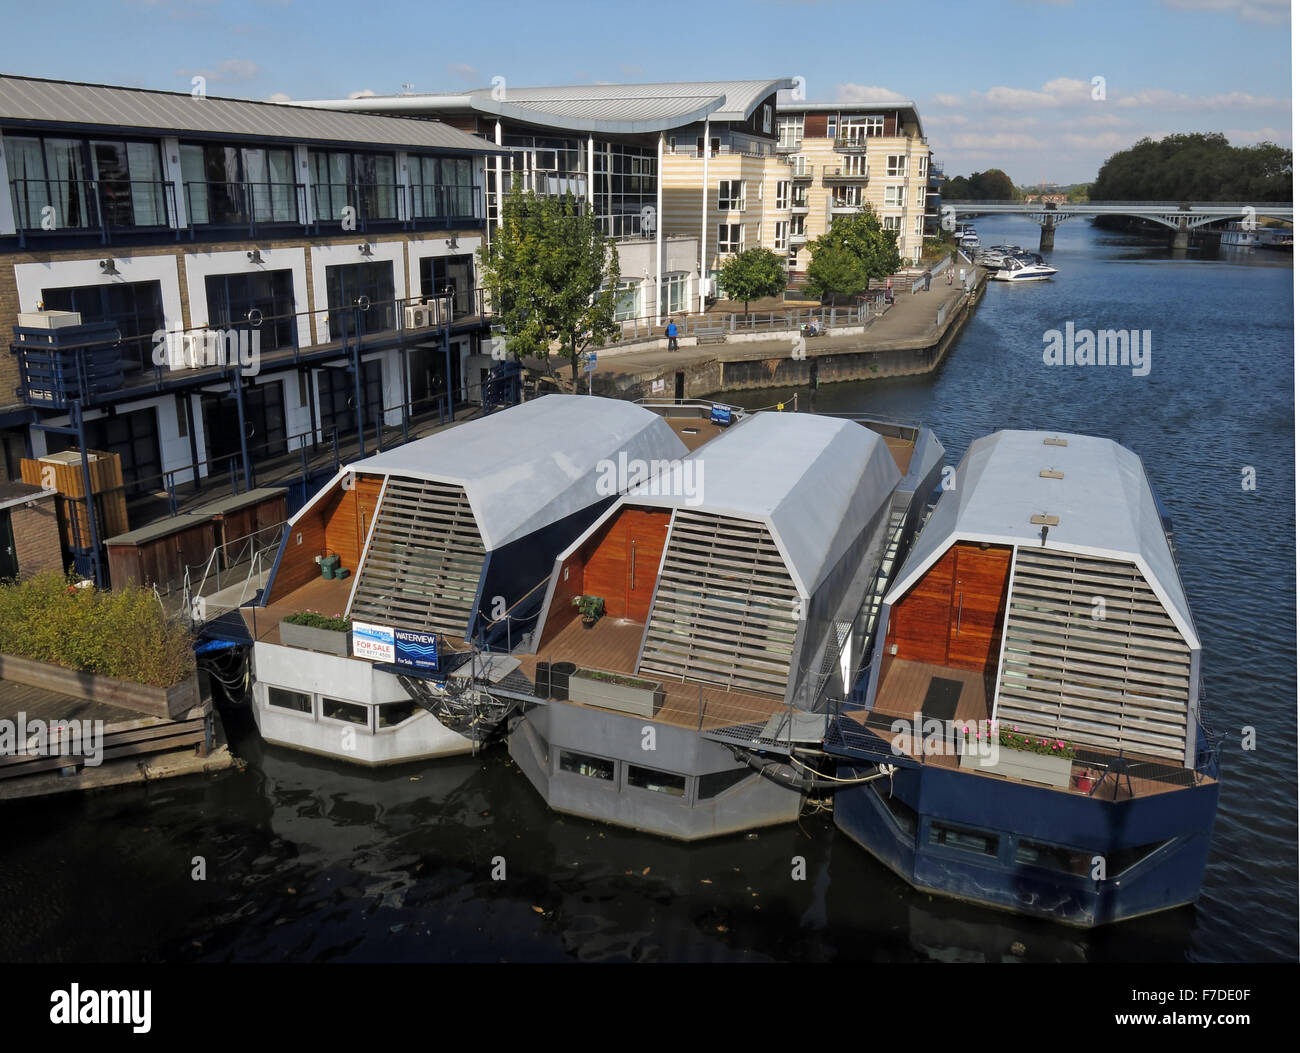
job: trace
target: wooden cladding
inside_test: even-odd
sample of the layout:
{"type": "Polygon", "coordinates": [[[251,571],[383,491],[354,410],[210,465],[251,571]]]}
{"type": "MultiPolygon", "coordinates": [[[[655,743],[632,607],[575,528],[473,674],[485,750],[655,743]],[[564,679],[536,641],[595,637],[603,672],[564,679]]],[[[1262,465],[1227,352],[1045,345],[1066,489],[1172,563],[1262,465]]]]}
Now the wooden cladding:
{"type": "Polygon", "coordinates": [[[997,716],[1003,721],[1105,750],[1143,754],[1183,762],[1185,758],[1191,662],[1189,649],[1156,595],[1133,564],[1026,547],[1018,551],[1007,623],[1005,656],[998,689],[997,716]]]}
{"type": "Polygon", "coordinates": [[[583,568],[581,592],[604,598],[606,616],[642,622],[647,618],[670,521],[670,511],[625,507],[595,542],[583,568]]]}
{"type": "Polygon", "coordinates": [[[383,482],[383,476],[355,475],[350,488],[345,489],[340,481],[292,526],[288,528],[288,539],[267,604],[283,600],[289,593],[320,576],[321,571],[315,557],[338,554],[342,566],[356,573],[364,541],[383,482]]]}
{"type": "MultiPolygon", "coordinates": [[[[66,549],[91,547],[91,535],[86,502],[85,484],[79,450],[73,450],[35,460],[20,459],[20,475],[23,483],[57,491],[60,496],[57,502],[61,543],[66,549]]],[[[100,542],[129,531],[121,459],[118,454],[87,449],[88,469],[100,542]]]]}
{"type": "Polygon", "coordinates": [[[893,608],[886,642],[897,645],[899,659],[974,671],[990,671],[997,666],[1001,626],[1005,610],[1011,554],[1010,547],[992,546],[984,549],[970,542],[959,542],[952,546],[893,608]]]}
{"type": "MultiPolygon", "coordinates": [[[[456,485],[391,477],[384,493],[370,546],[365,554],[349,614],[355,619],[415,631],[437,631],[463,640],[467,632],[482,575],[485,548],[464,488],[456,485]]],[[[359,516],[366,507],[364,497],[356,505],[359,516]]]]}
{"type": "Polygon", "coordinates": [[[674,520],[638,666],[639,674],[705,681],[731,690],[785,697],[800,614],[798,593],[781,556],[764,524],[678,509],[674,520]]]}
{"type": "Polygon", "coordinates": [[[823,113],[809,113],[804,116],[804,138],[824,138],[827,134],[827,115],[823,113]]]}

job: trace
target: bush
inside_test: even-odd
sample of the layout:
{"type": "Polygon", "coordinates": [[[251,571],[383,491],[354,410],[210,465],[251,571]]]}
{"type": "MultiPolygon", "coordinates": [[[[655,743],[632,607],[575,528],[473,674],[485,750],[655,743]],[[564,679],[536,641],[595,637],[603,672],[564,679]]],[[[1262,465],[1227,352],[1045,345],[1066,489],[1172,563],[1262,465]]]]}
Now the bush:
{"type": "Polygon", "coordinates": [[[314,611],[301,611],[290,615],[282,620],[291,624],[339,632],[348,632],[351,628],[351,619],[326,616],[314,611]]]}
{"type": "Polygon", "coordinates": [[[20,583],[0,585],[0,653],[158,687],[169,687],[191,676],[195,668],[192,633],[186,625],[167,616],[152,590],[131,586],[109,591],[77,587],[72,580],[50,571],[20,583]]]}

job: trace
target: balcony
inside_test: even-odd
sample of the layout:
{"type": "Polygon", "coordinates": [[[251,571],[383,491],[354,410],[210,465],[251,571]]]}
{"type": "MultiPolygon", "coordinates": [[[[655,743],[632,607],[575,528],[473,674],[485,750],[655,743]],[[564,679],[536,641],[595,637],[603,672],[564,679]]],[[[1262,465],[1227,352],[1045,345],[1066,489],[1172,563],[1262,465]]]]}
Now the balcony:
{"type": "Polygon", "coordinates": [[[798,232],[791,232],[788,236],[789,245],[793,247],[805,244],[810,239],[806,229],[798,232]]]}
{"type": "Polygon", "coordinates": [[[869,169],[864,166],[860,171],[847,166],[822,166],[822,181],[824,185],[866,185],[869,181],[869,169]]]}
{"type": "Polygon", "coordinates": [[[306,189],[303,184],[214,181],[190,181],[183,184],[188,229],[192,240],[200,229],[246,229],[251,237],[270,228],[298,226],[306,228],[306,189]]]}
{"type": "Polygon", "coordinates": [[[860,154],[866,152],[867,146],[866,137],[861,135],[837,137],[834,143],[834,151],[842,153],[860,154]]]}
{"type": "Polygon", "coordinates": [[[801,159],[801,163],[796,164],[793,158],[788,157],[784,159],[791,169],[790,174],[790,178],[795,182],[811,182],[814,177],[814,167],[808,164],[801,159]]]}
{"type": "Polygon", "coordinates": [[[803,140],[801,139],[792,143],[777,142],[775,149],[776,154],[783,156],[798,153],[802,148],[803,144],[803,140]]]}
{"type": "Polygon", "coordinates": [[[311,188],[315,221],[314,228],[319,234],[322,224],[342,221],[344,208],[351,208],[356,231],[365,232],[371,229],[397,229],[408,230],[429,226],[447,229],[479,225],[482,221],[478,203],[478,188],[471,185],[435,184],[419,185],[348,183],[344,184],[317,184],[311,188]]]}
{"type": "Polygon", "coordinates": [[[114,234],[168,230],[176,226],[176,207],[173,182],[165,181],[116,180],[51,180],[13,179],[11,188],[20,247],[25,247],[30,236],[98,235],[102,244],[110,244],[114,234]]]}
{"type": "Polygon", "coordinates": [[[809,210],[809,205],[807,199],[805,199],[791,201],[790,210],[792,214],[807,214],[809,210]]]}

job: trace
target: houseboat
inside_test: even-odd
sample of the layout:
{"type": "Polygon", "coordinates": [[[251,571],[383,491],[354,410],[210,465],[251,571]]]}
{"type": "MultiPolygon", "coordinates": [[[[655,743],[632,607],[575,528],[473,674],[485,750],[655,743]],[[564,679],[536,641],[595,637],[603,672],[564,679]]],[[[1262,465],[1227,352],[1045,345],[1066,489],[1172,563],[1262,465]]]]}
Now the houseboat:
{"type": "Polygon", "coordinates": [[[836,826],[911,885],[923,891],[1087,928],[1192,903],[1199,892],[1219,796],[1218,757],[1201,728],[1201,645],[1178,572],[1169,526],[1137,455],[1102,437],[1004,430],[972,444],[884,599],[880,626],[859,692],[828,720],[827,751],[839,757],[838,778],[860,782],[835,794],[836,826]]]}
{"type": "Polygon", "coordinates": [[[532,630],[554,560],[615,501],[620,490],[610,466],[628,460],[661,466],[683,457],[688,449],[661,416],[625,401],[556,394],[473,420],[346,466],[292,518],[258,604],[241,610],[252,640],[253,713],[264,740],[372,766],[468,752],[495,732],[509,711],[482,692],[465,690],[471,684],[495,684],[513,674],[519,662],[489,649],[507,652],[532,630]]]}
{"type": "Polygon", "coordinates": [[[919,508],[938,483],[944,449],[926,428],[804,414],[767,412],[749,416],[693,451],[684,463],[630,490],[557,556],[534,637],[519,659],[534,687],[507,738],[512,758],[552,809],[686,841],[796,820],[808,772],[795,755],[803,745],[821,747],[827,698],[840,695],[852,679],[904,538],[914,531],[919,508]]]}

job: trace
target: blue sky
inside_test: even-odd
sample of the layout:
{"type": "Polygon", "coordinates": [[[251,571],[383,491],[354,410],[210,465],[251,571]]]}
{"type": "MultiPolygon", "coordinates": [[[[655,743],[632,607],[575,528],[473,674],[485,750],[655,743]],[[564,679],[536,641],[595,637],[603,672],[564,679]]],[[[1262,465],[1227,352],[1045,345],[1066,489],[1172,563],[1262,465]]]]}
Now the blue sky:
{"type": "Polygon", "coordinates": [[[846,101],[892,93],[917,101],[935,155],[951,174],[1001,166],[1019,183],[1090,181],[1103,159],[1142,137],[1181,131],[1224,131],[1235,144],[1268,139],[1291,147],[1291,26],[1289,0],[777,0],[630,3],[565,0],[428,2],[333,0],[100,0],[6,4],[0,66],[7,73],[188,91],[192,75],[205,75],[209,94],[259,99],[342,97],[362,92],[449,91],[489,85],[495,75],[519,85],[803,76],[811,101],[846,101]]]}

